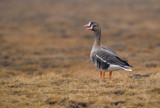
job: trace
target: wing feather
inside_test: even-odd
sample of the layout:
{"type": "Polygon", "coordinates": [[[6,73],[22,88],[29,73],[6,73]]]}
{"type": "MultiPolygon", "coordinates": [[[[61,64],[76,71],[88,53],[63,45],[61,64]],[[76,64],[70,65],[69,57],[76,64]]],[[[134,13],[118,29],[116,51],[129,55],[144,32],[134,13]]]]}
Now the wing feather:
{"type": "Polygon", "coordinates": [[[95,56],[100,60],[102,61],[100,62],[104,62],[108,64],[112,64],[122,66],[132,66],[130,65],[126,62],[126,61],[122,59],[117,55],[110,53],[107,51],[103,50],[99,50],[95,52],[95,56]]]}

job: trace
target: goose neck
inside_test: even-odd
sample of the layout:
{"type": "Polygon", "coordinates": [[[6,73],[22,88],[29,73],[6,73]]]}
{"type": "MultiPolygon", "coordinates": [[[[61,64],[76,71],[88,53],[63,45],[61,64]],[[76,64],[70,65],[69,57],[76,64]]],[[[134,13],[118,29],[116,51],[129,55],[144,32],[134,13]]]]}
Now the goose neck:
{"type": "Polygon", "coordinates": [[[94,34],[95,42],[99,45],[100,45],[101,39],[101,32],[99,31],[95,31],[94,34]]]}
{"type": "Polygon", "coordinates": [[[94,38],[95,40],[93,46],[94,50],[96,48],[98,48],[100,47],[101,37],[101,32],[99,31],[95,31],[94,34],[94,38]]]}

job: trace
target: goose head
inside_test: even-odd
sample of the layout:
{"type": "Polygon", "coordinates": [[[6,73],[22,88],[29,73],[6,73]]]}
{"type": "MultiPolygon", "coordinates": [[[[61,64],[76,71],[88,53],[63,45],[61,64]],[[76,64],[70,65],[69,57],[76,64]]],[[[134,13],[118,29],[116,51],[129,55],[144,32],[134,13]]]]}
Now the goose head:
{"type": "Polygon", "coordinates": [[[88,30],[95,31],[100,31],[101,30],[99,24],[95,22],[90,21],[89,23],[84,26],[87,27],[88,30]]]}

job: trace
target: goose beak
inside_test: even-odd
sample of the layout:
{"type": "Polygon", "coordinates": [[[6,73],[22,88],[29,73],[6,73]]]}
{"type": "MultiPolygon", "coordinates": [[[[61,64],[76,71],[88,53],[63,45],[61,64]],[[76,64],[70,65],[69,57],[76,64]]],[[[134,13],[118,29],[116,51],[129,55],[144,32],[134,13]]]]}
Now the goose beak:
{"type": "Polygon", "coordinates": [[[93,30],[91,28],[87,28],[87,30],[93,30]]]}
{"type": "Polygon", "coordinates": [[[90,28],[89,24],[85,24],[87,25],[85,25],[83,26],[88,28],[89,26],[90,28]]]}
{"type": "Polygon", "coordinates": [[[93,24],[91,27],[87,28],[87,30],[92,30],[93,28],[93,24]]]}
{"type": "Polygon", "coordinates": [[[87,24],[83,26],[89,28],[91,25],[91,21],[87,24]]]}

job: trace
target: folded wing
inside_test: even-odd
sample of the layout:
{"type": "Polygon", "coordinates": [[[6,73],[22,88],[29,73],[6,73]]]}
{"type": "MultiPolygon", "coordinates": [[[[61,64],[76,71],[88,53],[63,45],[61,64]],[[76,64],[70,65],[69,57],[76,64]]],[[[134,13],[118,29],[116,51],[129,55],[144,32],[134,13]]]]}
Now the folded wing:
{"type": "Polygon", "coordinates": [[[111,65],[115,65],[119,66],[123,68],[127,68],[127,66],[132,66],[130,65],[129,65],[127,61],[120,58],[117,54],[113,54],[107,51],[103,50],[99,50],[95,52],[94,51],[93,58],[92,59],[94,63],[98,68],[102,69],[106,69],[111,65]]]}

